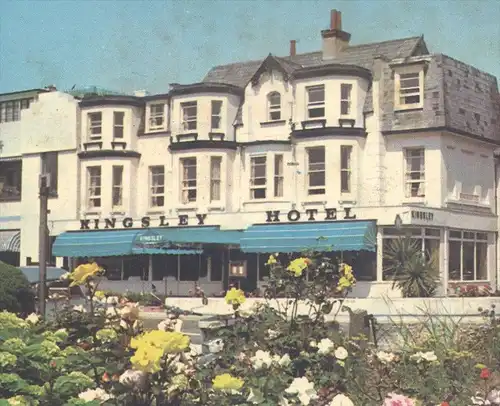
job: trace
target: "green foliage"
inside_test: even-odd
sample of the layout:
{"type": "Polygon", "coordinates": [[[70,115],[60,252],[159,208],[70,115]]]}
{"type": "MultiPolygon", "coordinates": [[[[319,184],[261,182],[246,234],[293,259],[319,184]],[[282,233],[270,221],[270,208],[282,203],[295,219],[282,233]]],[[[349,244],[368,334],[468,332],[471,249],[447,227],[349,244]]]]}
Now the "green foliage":
{"type": "Polygon", "coordinates": [[[421,251],[420,242],[408,236],[390,240],[387,249],[383,250],[386,258],[387,264],[384,270],[385,275],[393,279],[393,288],[396,287],[401,290],[403,297],[430,297],[434,295],[438,285],[438,257],[434,252],[428,261],[421,251]]]}
{"type": "Polygon", "coordinates": [[[0,311],[4,310],[15,313],[27,315],[33,312],[35,308],[35,299],[34,292],[25,276],[20,269],[0,261],[0,311]]]}

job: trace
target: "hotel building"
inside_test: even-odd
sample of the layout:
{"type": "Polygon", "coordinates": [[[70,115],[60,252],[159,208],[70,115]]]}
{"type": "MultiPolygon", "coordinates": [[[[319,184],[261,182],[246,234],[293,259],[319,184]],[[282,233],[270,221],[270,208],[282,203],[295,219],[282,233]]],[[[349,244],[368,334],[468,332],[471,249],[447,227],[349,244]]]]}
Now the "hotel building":
{"type": "Polygon", "coordinates": [[[351,295],[358,297],[396,295],[385,272],[384,252],[390,240],[409,232],[425,253],[438,255],[442,295],[447,295],[449,282],[498,285],[497,159],[493,153],[500,144],[500,100],[496,78],[443,54],[431,54],[422,36],[358,45],[350,44],[350,34],[343,30],[340,12],[333,10],[329,28],[321,31],[322,50],[299,54],[292,40],[288,56],[268,55],[265,59],[212,67],[201,82],[186,85],[172,84],[169,93],[123,95],[92,91],[70,95],[50,88],[0,96],[0,259],[18,256],[21,264],[38,257],[38,174],[50,173],[49,228],[53,257],[70,266],[93,257],[107,268],[105,287],[114,290],[149,290],[153,283],[158,291],[183,296],[198,283],[209,295],[219,293],[232,282],[249,292],[264,287],[268,271],[265,265],[270,253],[298,253],[307,248],[338,256],[352,264],[359,282],[351,295]]]}

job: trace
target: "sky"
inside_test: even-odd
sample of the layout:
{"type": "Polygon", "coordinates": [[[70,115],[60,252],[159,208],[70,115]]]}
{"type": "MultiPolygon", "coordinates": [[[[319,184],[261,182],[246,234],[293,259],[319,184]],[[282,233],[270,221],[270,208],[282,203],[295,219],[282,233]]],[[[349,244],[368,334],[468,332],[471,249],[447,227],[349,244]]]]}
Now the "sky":
{"type": "Polygon", "coordinates": [[[227,63],[265,58],[269,53],[280,56],[288,55],[290,40],[297,39],[297,53],[321,50],[321,29],[328,28],[330,10],[336,8],[342,12],[343,29],[351,33],[351,44],[383,41],[423,34],[430,52],[446,54],[500,78],[500,0],[301,0],[4,0],[0,0],[0,93],[36,88],[54,84],[60,90],[67,90],[75,85],[79,88],[90,85],[127,93],[144,89],[154,94],[168,91],[169,83],[193,83],[201,81],[211,67],[227,63]]]}

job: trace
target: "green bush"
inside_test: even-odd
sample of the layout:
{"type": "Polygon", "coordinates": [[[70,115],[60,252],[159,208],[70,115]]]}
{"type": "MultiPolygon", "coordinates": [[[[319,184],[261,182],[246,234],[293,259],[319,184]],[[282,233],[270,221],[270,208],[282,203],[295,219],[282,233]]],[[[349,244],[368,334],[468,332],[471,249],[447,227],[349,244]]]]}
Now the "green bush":
{"type": "Polygon", "coordinates": [[[34,292],[27,279],[24,275],[21,270],[8,264],[4,263],[0,261],[0,311],[6,310],[10,312],[25,315],[32,313],[35,309],[35,299],[34,292]]]}

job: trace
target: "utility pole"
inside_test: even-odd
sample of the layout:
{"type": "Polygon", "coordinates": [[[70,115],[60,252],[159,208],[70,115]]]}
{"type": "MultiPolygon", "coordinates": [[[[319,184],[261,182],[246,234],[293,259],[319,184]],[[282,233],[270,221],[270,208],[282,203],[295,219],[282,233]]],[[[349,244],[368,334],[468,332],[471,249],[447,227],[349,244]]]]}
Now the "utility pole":
{"type": "Polygon", "coordinates": [[[40,208],[39,231],[39,287],[38,302],[39,312],[42,317],[45,317],[46,313],[46,279],[47,257],[47,233],[48,201],[50,182],[50,175],[46,174],[42,174],[39,178],[39,190],[40,208]]]}

